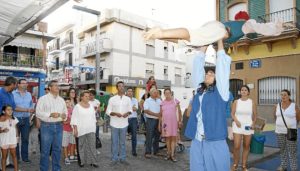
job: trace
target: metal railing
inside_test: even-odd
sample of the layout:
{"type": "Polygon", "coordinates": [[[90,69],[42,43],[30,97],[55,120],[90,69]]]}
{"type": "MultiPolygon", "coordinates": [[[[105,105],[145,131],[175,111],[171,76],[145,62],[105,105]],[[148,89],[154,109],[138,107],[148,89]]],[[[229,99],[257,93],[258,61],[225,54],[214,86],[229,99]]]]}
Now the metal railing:
{"type": "MultiPolygon", "coordinates": [[[[85,57],[91,55],[95,54],[96,52],[96,41],[95,37],[91,37],[81,42],[81,56],[85,57]]],[[[111,48],[111,42],[110,44],[111,39],[103,37],[102,36],[99,40],[99,49],[100,53],[105,52],[110,52],[111,48]]]]}
{"type": "Polygon", "coordinates": [[[54,43],[50,46],[49,47],[48,51],[50,52],[55,50],[59,50],[61,48],[57,47],[57,43],[54,43]]]}
{"type": "Polygon", "coordinates": [[[32,55],[25,54],[7,53],[0,53],[0,65],[5,66],[14,66],[23,67],[38,68],[42,68],[43,66],[43,57],[36,56],[32,55]]]}
{"type": "Polygon", "coordinates": [[[285,23],[289,23],[287,22],[294,23],[299,23],[299,16],[300,12],[299,9],[295,8],[291,8],[283,10],[282,10],[260,16],[258,16],[258,18],[259,22],[263,22],[265,23],[270,22],[274,22],[278,20],[280,20],[284,22],[285,23]]]}
{"type": "Polygon", "coordinates": [[[60,44],[60,47],[63,47],[69,44],[73,44],[73,43],[69,38],[65,38],[60,44]]]}

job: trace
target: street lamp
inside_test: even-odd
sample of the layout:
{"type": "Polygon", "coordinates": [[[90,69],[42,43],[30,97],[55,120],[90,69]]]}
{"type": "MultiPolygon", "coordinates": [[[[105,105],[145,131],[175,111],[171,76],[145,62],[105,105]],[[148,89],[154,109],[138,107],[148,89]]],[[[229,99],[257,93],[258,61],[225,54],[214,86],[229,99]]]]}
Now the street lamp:
{"type": "Polygon", "coordinates": [[[96,67],[95,65],[96,71],[96,79],[95,84],[96,84],[95,88],[97,93],[97,95],[99,95],[100,89],[100,55],[99,46],[99,42],[100,28],[100,19],[101,13],[102,12],[98,11],[84,7],[79,6],[75,5],[74,4],[72,8],[77,10],[92,14],[97,16],[97,21],[96,40],[95,38],[96,44],[96,67]]]}

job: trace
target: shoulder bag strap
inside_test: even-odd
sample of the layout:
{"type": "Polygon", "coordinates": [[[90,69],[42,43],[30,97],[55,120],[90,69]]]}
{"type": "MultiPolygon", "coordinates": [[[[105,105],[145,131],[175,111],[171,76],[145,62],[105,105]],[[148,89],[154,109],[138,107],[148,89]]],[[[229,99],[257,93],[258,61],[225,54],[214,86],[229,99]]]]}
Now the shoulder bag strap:
{"type": "Polygon", "coordinates": [[[279,102],[279,105],[282,118],[287,129],[288,129],[287,125],[284,118],[281,105],[281,102],[279,102]]]}

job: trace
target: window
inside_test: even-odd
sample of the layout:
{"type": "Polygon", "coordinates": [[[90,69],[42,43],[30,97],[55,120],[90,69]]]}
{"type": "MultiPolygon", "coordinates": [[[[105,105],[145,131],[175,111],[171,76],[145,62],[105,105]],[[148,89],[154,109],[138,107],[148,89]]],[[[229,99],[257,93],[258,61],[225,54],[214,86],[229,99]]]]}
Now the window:
{"type": "Polygon", "coordinates": [[[69,41],[72,45],[73,43],[73,32],[72,30],[69,34],[69,41]]]}
{"type": "Polygon", "coordinates": [[[155,49],[153,45],[151,45],[147,44],[146,47],[146,57],[151,57],[151,58],[155,57],[155,49]]]}
{"type": "Polygon", "coordinates": [[[258,81],[258,85],[259,91],[258,90],[259,96],[259,104],[275,104],[279,102],[280,98],[280,94],[281,90],[286,89],[288,89],[291,93],[291,98],[294,102],[295,101],[296,91],[296,79],[291,77],[279,76],[277,77],[270,77],[264,78],[258,81]]]}
{"type": "Polygon", "coordinates": [[[164,58],[168,58],[168,47],[166,45],[164,48],[164,58]]]}
{"type": "Polygon", "coordinates": [[[72,53],[69,53],[68,56],[68,62],[69,66],[72,66],[73,64],[73,57],[72,53]]]}
{"type": "Polygon", "coordinates": [[[164,76],[164,80],[168,80],[168,66],[164,66],[164,72],[163,70],[164,76]]]}
{"type": "Polygon", "coordinates": [[[60,48],[60,39],[59,37],[56,41],[56,47],[58,51],[60,48]]]}
{"type": "Polygon", "coordinates": [[[175,67],[175,85],[177,86],[181,85],[181,68],[179,68],[175,67]]]}
{"type": "Polygon", "coordinates": [[[232,6],[228,9],[228,20],[233,20],[231,21],[235,20],[234,18],[236,14],[240,11],[244,11],[248,12],[247,8],[247,4],[245,3],[240,3],[236,4],[232,6]]]}
{"type": "Polygon", "coordinates": [[[238,70],[242,70],[243,68],[243,62],[238,62],[240,63],[235,63],[235,69],[238,70]]]}
{"type": "Polygon", "coordinates": [[[269,3],[270,13],[269,18],[270,22],[273,22],[279,19],[283,21],[284,22],[290,22],[294,20],[294,13],[293,15],[294,10],[292,9],[293,7],[293,0],[270,0],[269,3]]]}
{"type": "Polygon", "coordinates": [[[154,75],[154,64],[150,63],[146,63],[146,72],[145,70],[146,78],[147,78],[154,75]]]}
{"type": "Polygon", "coordinates": [[[56,60],[55,65],[55,69],[58,70],[59,68],[59,57],[58,57],[54,60],[56,60]]]}

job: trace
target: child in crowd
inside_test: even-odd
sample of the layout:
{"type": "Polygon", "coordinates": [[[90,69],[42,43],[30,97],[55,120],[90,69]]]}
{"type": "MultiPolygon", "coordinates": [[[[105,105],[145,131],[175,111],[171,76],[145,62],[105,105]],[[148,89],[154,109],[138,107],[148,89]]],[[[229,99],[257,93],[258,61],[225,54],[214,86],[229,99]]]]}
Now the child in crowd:
{"type": "Polygon", "coordinates": [[[7,105],[4,105],[2,109],[2,113],[0,117],[0,143],[2,155],[2,159],[1,162],[2,166],[2,170],[5,171],[6,169],[6,162],[8,154],[9,150],[10,151],[12,158],[14,166],[14,171],[18,171],[18,164],[16,154],[16,147],[18,142],[19,134],[18,136],[17,126],[16,126],[18,122],[17,118],[13,118],[13,110],[11,106],[7,105]]]}
{"type": "Polygon", "coordinates": [[[63,122],[63,138],[62,145],[64,153],[64,160],[66,165],[69,165],[70,163],[70,161],[74,161],[76,160],[74,155],[75,151],[75,137],[74,137],[72,128],[70,124],[71,117],[73,109],[71,101],[71,99],[67,97],[66,99],[65,97],[65,101],[67,108],[68,112],[67,116],[67,120],[63,122]],[[70,154],[70,158],[69,159],[68,154],[70,154]],[[70,147],[68,152],[68,146],[70,147]]]}

